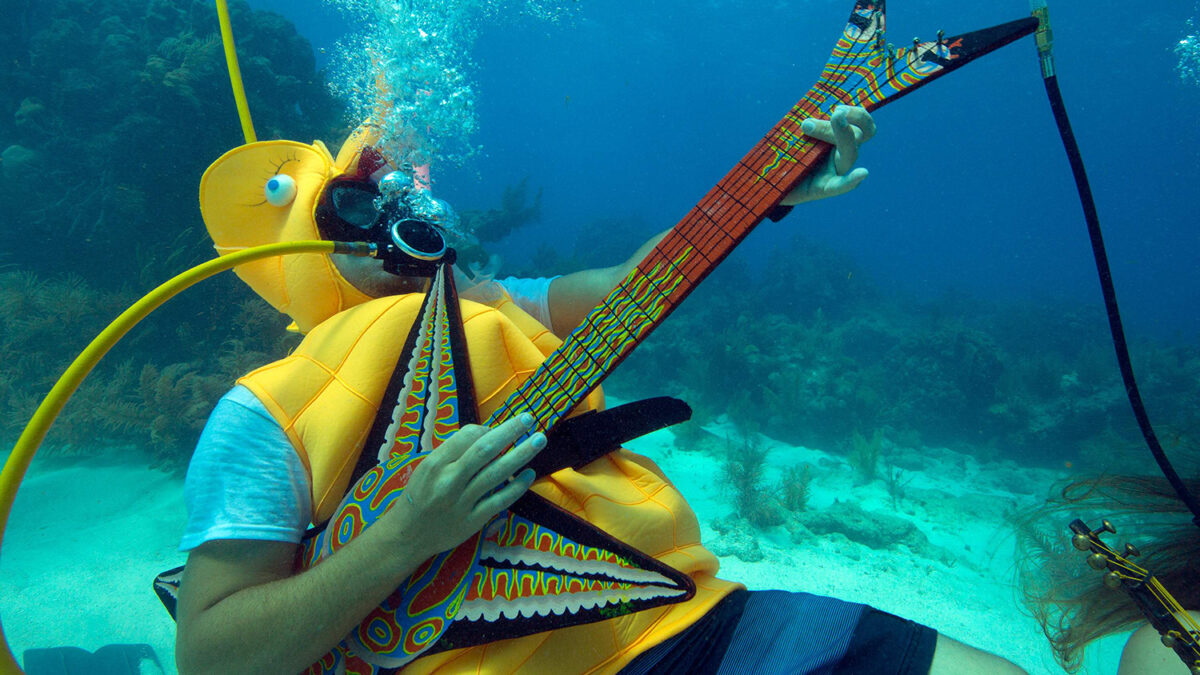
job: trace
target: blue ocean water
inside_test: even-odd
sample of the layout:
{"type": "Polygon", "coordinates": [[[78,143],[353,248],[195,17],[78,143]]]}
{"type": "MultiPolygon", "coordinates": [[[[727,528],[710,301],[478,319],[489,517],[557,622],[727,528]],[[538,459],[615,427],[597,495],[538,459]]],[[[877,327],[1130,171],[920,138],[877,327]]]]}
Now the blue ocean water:
{"type": "MultiPolygon", "coordinates": [[[[439,193],[457,205],[493,204],[504,186],[525,176],[545,190],[542,221],[517,233],[499,250],[516,264],[542,242],[571,248],[578,224],[600,218],[641,217],[647,236],[674,223],[812,85],[847,14],[848,2],[765,3],[715,0],[707,2],[578,3],[574,20],[552,24],[529,19],[493,20],[482,26],[472,58],[478,90],[479,143],[484,153],[468,165],[440,173],[439,193]]],[[[851,256],[881,282],[930,298],[954,291],[1019,303],[1059,301],[1097,305],[1101,300],[1078,199],[1045,96],[1032,40],[1026,38],[877,113],[880,134],[863,152],[861,162],[873,175],[854,195],[804,207],[783,224],[762,227],[739,252],[753,268],[796,230],[851,256]]],[[[1131,333],[1193,342],[1200,327],[1200,238],[1195,201],[1200,170],[1200,127],[1194,123],[1200,89],[1179,76],[1174,48],[1188,33],[1191,3],[1166,0],[1132,3],[1107,1],[1051,4],[1059,78],[1095,191],[1117,288],[1131,333]]],[[[1028,15],[1026,2],[963,3],[929,0],[889,3],[889,33],[897,44],[944,29],[950,36],[1028,15]]],[[[251,5],[280,12],[294,21],[322,57],[354,27],[317,0],[292,2],[257,0],[251,5]]]]}
{"type": "MultiPolygon", "coordinates": [[[[502,16],[481,23],[469,70],[477,96],[479,155],[461,166],[434,166],[437,193],[464,209],[494,206],[505,187],[523,178],[544,191],[542,219],[519,230],[496,247],[511,268],[529,268],[535,251],[543,245],[565,252],[575,248],[581,225],[606,218],[634,222],[602,248],[630,252],[643,238],[671,225],[810,87],[847,15],[850,2],[766,3],[744,1],[605,3],[583,1],[570,19],[555,23],[502,16]]],[[[800,208],[782,224],[765,223],[735,256],[750,275],[780,274],[764,261],[796,232],[849,257],[880,284],[927,299],[960,292],[1021,311],[1049,302],[1099,307],[1100,299],[1078,202],[1043,92],[1032,42],[1025,39],[877,113],[881,133],[864,151],[861,162],[873,175],[857,193],[800,208]]],[[[1123,310],[1131,333],[1194,346],[1200,324],[1196,188],[1200,155],[1195,120],[1200,88],[1179,76],[1176,47],[1190,30],[1186,21],[1197,12],[1188,3],[1159,0],[1135,4],[1109,2],[1053,4],[1060,78],[1095,188],[1123,310]]],[[[971,3],[892,0],[888,17],[894,41],[976,29],[1026,15],[1025,2],[971,3]]],[[[331,63],[335,43],[355,28],[318,0],[250,3],[285,15],[312,41],[318,63],[331,63]]],[[[111,604],[145,591],[143,576],[167,566],[181,509],[177,499],[158,511],[163,520],[149,569],[119,576],[129,585],[111,604]]],[[[687,492],[706,521],[728,511],[727,497],[699,486],[687,492]]],[[[887,510],[887,500],[880,482],[855,488],[863,504],[887,510]]],[[[5,563],[27,563],[18,547],[38,538],[28,519],[14,523],[29,539],[18,541],[5,563]]],[[[62,487],[47,477],[48,488],[25,495],[44,504],[62,487]]],[[[111,521],[97,519],[93,541],[111,536],[111,521]]],[[[666,465],[672,449],[640,449],[666,465]]],[[[838,459],[807,449],[801,457],[837,464],[838,459]]],[[[34,589],[34,572],[24,570],[14,583],[34,589]]],[[[48,543],[46,567],[56,567],[58,550],[48,543]]],[[[228,111],[229,143],[236,142],[236,118],[228,111]]],[[[1000,486],[991,463],[978,473],[1000,486]]],[[[30,609],[42,602],[31,593],[20,598],[30,609]]],[[[718,474],[719,462],[709,457],[703,471],[718,474]]],[[[101,602],[92,619],[101,624],[108,616],[101,602]]],[[[776,456],[773,472],[797,458],[776,456]]],[[[725,567],[735,578],[742,571],[735,559],[725,567]]],[[[947,473],[968,461],[950,457],[947,473]]],[[[86,514],[90,502],[62,512],[86,514]]],[[[147,641],[145,624],[129,630],[147,641]]],[[[178,496],[177,482],[159,492],[178,496]]],[[[132,470],[122,479],[140,484],[132,470]]]]}

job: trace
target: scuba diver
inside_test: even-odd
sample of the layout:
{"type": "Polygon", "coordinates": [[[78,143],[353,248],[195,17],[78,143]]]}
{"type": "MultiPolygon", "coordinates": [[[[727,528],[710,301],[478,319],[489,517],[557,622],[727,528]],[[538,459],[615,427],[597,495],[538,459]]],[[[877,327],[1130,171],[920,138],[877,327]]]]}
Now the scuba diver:
{"type": "MultiPolygon", "coordinates": [[[[304,254],[241,266],[239,276],[308,334],[292,356],[249,373],[214,407],[185,478],[188,522],[180,548],[190,554],[177,591],[177,662],[181,673],[349,672],[364,666],[345,653],[341,662],[326,655],[407,579],[427,571],[430,557],[462,544],[528,491],[536,493],[613,537],[686,575],[695,592],[685,599],[604,620],[572,624],[569,610],[516,633],[521,637],[492,640],[488,621],[535,622],[544,619],[494,606],[466,648],[452,644],[404,663],[404,672],[662,673],[666,672],[1021,673],[1021,668],[920,625],[864,605],[801,593],[747,590],[740,584],[716,578],[718,559],[701,545],[696,515],[653,461],[622,449],[539,478],[527,467],[548,443],[543,433],[527,434],[531,418],[520,414],[495,427],[463,425],[411,471],[402,495],[370,527],[316,566],[296,565],[308,524],[327,521],[350,483],[349,474],[372,426],[404,336],[413,332],[430,281],[428,265],[446,248],[441,226],[454,222],[451,210],[391,164],[375,146],[370,125],[357,129],[334,159],[319,142],[311,146],[285,141],[254,143],[230,151],[205,172],[200,203],[208,231],[222,253],[272,241],[351,238],[397,244],[405,253],[392,260],[304,254]]],[[[460,312],[480,420],[492,411],[661,238],[649,240],[625,264],[540,280],[507,280],[464,292],[460,312]]],[[[860,146],[875,134],[875,124],[865,109],[842,106],[827,120],[806,120],[802,131],[836,146],[827,164],[783,200],[785,207],[849,192],[866,178],[867,170],[853,168],[860,146]]],[[[585,400],[591,410],[603,406],[598,391],[585,400]]]]}

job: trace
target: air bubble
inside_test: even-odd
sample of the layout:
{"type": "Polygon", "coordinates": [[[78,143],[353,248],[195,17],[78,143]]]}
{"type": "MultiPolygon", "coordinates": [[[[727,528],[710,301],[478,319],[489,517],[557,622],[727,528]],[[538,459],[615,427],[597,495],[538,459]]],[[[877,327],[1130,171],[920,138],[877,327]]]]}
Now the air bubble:
{"type": "Polygon", "coordinates": [[[480,151],[472,138],[479,127],[470,56],[480,22],[522,15],[549,22],[562,20],[575,12],[579,3],[572,0],[525,0],[516,3],[499,0],[325,0],[360,22],[360,32],[337,43],[330,86],[335,95],[347,102],[352,125],[371,119],[381,127],[380,150],[397,165],[461,165],[480,151]]]}

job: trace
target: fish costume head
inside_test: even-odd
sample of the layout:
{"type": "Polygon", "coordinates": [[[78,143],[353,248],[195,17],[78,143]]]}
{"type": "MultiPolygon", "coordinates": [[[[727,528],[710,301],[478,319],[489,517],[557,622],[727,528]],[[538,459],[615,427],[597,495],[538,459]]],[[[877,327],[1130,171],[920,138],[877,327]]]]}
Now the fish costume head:
{"type": "MultiPolygon", "coordinates": [[[[271,243],[321,239],[314,212],[328,182],[343,175],[367,178],[394,167],[373,145],[380,134],[370,122],[357,128],[345,142],[335,158],[320,140],[310,145],[284,140],[249,143],[226,152],[205,171],[200,186],[200,206],[205,225],[219,255],[271,243]]],[[[270,258],[236,267],[236,274],[271,306],[293,318],[290,330],[306,333],[332,315],[372,299],[346,280],[327,255],[311,253],[270,258]]]]}

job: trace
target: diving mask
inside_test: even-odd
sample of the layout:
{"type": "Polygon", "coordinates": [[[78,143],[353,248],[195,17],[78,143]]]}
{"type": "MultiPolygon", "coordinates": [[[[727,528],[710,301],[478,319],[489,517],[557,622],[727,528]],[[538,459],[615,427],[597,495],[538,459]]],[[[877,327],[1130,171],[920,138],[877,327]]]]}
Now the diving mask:
{"type": "Polygon", "coordinates": [[[323,239],[334,241],[356,241],[376,244],[379,248],[378,258],[383,259],[385,270],[398,275],[432,275],[440,262],[454,263],[455,251],[448,246],[445,233],[448,229],[453,230],[457,223],[457,215],[445,201],[433,197],[428,190],[415,187],[412,178],[400,172],[393,172],[384,176],[377,186],[374,181],[344,175],[328,182],[318,202],[315,212],[316,223],[323,239]]]}

